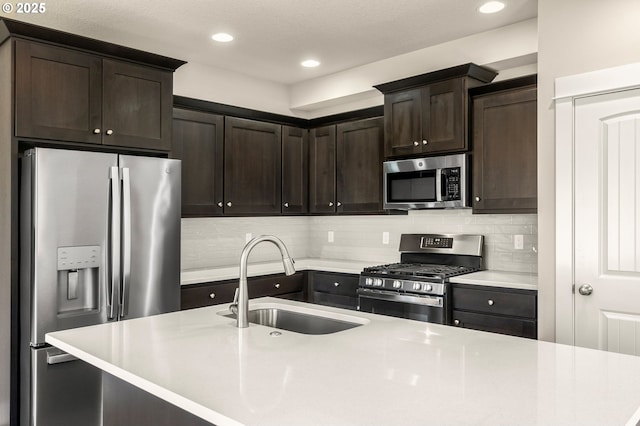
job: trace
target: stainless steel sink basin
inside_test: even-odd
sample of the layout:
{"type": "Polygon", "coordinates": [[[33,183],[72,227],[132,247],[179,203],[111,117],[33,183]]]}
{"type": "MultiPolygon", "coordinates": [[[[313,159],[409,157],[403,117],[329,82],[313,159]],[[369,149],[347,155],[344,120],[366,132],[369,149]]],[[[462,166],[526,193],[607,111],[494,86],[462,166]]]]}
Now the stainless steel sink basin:
{"type": "MultiPolygon", "coordinates": [[[[275,328],[304,334],[315,335],[319,335],[335,333],[364,325],[360,323],[342,320],[277,308],[259,308],[248,311],[249,322],[275,328]]],[[[236,318],[235,314],[230,313],[223,315],[230,318],[236,318]]]]}

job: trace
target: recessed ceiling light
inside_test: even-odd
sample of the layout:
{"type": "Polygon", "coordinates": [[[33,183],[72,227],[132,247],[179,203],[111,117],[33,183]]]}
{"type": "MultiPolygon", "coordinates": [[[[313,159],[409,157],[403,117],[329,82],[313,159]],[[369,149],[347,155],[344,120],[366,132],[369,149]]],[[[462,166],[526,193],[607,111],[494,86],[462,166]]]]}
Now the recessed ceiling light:
{"type": "Polygon", "coordinates": [[[320,62],[316,60],[310,59],[302,62],[301,63],[302,66],[304,67],[311,68],[316,67],[320,65],[320,62]]]}
{"type": "Polygon", "coordinates": [[[231,34],[223,33],[217,33],[212,36],[212,38],[213,40],[219,42],[229,42],[233,40],[233,36],[229,35],[231,34]]]}
{"type": "Polygon", "coordinates": [[[490,1],[486,3],[479,7],[478,11],[485,14],[489,14],[498,12],[504,9],[505,5],[503,2],[497,1],[490,1]]]}

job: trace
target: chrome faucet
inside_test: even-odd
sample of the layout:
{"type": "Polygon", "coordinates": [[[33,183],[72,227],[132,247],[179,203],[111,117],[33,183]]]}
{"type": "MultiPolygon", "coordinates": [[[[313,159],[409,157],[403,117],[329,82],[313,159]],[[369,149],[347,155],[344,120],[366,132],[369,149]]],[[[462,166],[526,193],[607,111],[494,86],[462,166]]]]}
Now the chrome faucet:
{"type": "Polygon", "coordinates": [[[260,243],[266,241],[270,242],[277,246],[280,251],[286,275],[291,275],[295,273],[294,261],[290,257],[287,249],[283,242],[277,237],[269,235],[262,235],[254,238],[247,243],[243,249],[240,260],[240,273],[239,286],[235,293],[233,302],[230,306],[230,311],[237,315],[237,328],[248,328],[248,305],[247,264],[248,256],[253,248],[260,243]]]}

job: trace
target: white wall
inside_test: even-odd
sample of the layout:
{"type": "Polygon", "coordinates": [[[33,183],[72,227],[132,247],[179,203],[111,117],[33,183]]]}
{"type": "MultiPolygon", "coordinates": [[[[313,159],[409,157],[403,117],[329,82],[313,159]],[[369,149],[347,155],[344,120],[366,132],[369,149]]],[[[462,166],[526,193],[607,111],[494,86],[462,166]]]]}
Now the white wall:
{"type": "Polygon", "coordinates": [[[640,19],[640,2],[636,0],[538,0],[538,29],[539,37],[538,68],[538,235],[539,304],[540,308],[538,332],[541,339],[553,341],[555,337],[555,275],[555,147],[554,134],[555,124],[553,102],[555,78],[636,62],[640,62],[640,33],[638,26],[640,19]]]}
{"type": "MultiPolygon", "coordinates": [[[[485,263],[489,269],[523,272],[537,272],[537,215],[472,215],[470,209],[460,210],[442,210],[412,211],[407,215],[279,217],[245,218],[216,218],[182,219],[182,270],[209,268],[237,265],[247,232],[251,232],[253,236],[261,234],[274,234],[283,240],[294,258],[310,257],[328,259],[361,260],[375,264],[399,261],[398,248],[401,233],[466,233],[481,234],[485,236],[485,263]],[[524,250],[514,250],[513,238],[516,234],[524,235],[524,250]],[[382,244],[382,231],[390,232],[389,244],[382,244]],[[327,231],[334,231],[334,243],[327,242],[327,231]]],[[[251,260],[255,262],[279,259],[277,250],[265,246],[256,248],[251,260]]]]}

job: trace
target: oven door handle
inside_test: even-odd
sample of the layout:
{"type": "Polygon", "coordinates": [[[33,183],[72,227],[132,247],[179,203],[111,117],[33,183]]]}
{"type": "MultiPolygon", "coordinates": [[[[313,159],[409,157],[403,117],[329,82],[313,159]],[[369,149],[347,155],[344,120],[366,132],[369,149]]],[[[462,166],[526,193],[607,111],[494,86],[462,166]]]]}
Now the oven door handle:
{"type": "Polygon", "coordinates": [[[422,305],[439,307],[443,307],[443,298],[436,296],[409,295],[363,288],[359,288],[357,291],[358,296],[369,299],[389,301],[405,303],[422,305]]]}

